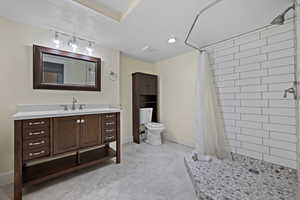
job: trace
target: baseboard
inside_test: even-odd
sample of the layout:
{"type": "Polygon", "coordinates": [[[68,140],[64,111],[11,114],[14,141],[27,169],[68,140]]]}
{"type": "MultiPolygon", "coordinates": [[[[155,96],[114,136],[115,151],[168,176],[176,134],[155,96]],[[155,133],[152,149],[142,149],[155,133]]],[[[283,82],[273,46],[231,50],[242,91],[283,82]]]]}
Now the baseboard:
{"type": "Polygon", "coordinates": [[[0,174],[0,186],[10,184],[13,182],[13,175],[14,175],[13,171],[9,171],[11,172],[1,173],[0,174]]]}
{"type": "Polygon", "coordinates": [[[195,147],[195,143],[181,140],[182,141],[179,141],[176,139],[172,137],[167,136],[169,135],[164,135],[163,140],[169,141],[175,143],[190,147],[194,148],[195,147]]]}

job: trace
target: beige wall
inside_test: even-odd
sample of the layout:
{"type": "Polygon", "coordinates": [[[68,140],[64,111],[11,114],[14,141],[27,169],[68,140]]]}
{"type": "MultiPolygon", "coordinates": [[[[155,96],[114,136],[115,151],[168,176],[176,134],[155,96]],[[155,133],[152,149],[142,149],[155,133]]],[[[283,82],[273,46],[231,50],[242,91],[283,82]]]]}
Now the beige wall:
{"type": "Polygon", "coordinates": [[[164,138],[172,141],[190,146],[194,146],[193,125],[194,119],[195,87],[196,75],[197,59],[196,52],[190,52],[155,64],[155,72],[159,75],[160,83],[160,120],[166,127],[166,131],[164,134],[164,138]]]}
{"type": "Polygon", "coordinates": [[[150,63],[143,62],[126,56],[121,54],[121,59],[120,75],[121,73],[120,81],[121,101],[121,105],[123,110],[122,117],[123,115],[122,122],[122,138],[123,142],[128,142],[132,141],[132,73],[137,72],[149,73],[153,74],[154,72],[154,65],[150,63]]]}
{"type": "MultiPolygon", "coordinates": [[[[12,116],[16,111],[16,104],[42,104],[65,103],[70,103],[73,96],[79,99],[80,103],[98,103],[118,105],[120,104],[119,80],[115,81],[111,81],[108,77],[109,70],[113,70],[119,74],[120,56],[119,51],[102,48],[98,46],[95,47],[94,56],[101,57],[104,61],[102,68],[102,92],[49,91],[45,90],[32,90],[32,44],[44,45],[45,46],[54,47],[52,42],[53,36],[49,30],[41,29],[19,24],[0,18],[0,65],[1,69],[0,74],[0,89],[1,93],[0,104],[0,165],[0,174],[8,172],[13,169],[13,121],[12,116]]],[[[69,50],[66,46],[62,46],[62,49],[69,50]]],[[[79,52],[84,53],[86,52],[81,52],[79,47],[79,52]]]]}
{"type": "Polygon", "coordinates": [[[196,82],[197,52],[191,52],[186,54],[185,54],[159,62],[154,64],[142,62],[123,55],[121,55],[120,79],[121,103],[123,109],[122,132],[122,141],[127,142],[132,140],[132,91],[131,74],[135,72],[140,72],[156,74],[159,76],[160,104],[160,121],[166,125],[166,130],[164,134],[165,139],[190,146],[194,146],[193,126],[194,118],[195,80],[196,82]]]}
{"type": "MultiPolygon", "coordinates": [[[[100,93],[88,92],[64,91],[32,90],[32,44],[54,47],[52,41],[53,35],[49,30],[37,28],[16,23],[0,18],[0,42],[1,46],[0,51],[0,64],[1,68],[0,79],[1,98],[0,111],[0,156],[1,160],[0,165],[0,175],[9,172],[13,169],[13,120],[11,117],[16,111],[16,104],[39,104],[70,103],[73,96],[79,99],[80,103],[98,103],[118,105],[121,104],[123,109],[122,118],[122,142],[128,142],[132,140],[132,93],[131,74],[135,72],[142,72],[160,75],[160,99],[161,120],[167,127],[166,138],[187,145],[193,145],[192,128],[193,107],[192,109],[194,89],[190,89],[194,84],[194,75],[196,67],[196,58],[193,53],[186,54],[154,64],[150,63],[142,62],[124,55],[120,55],[119,51],[99,47],[95,46],[94,56],[103,58],[102,73],[102,90],[100,93]],[[110,70],[117,72],[120,80],[112,81],[107,77],[110,70]]],[[[61,49],[71,51],[66,45],[62,45],[61,49]]],[[[86,53],[82,50],[78,49],[78,53],[86,53]]]]}

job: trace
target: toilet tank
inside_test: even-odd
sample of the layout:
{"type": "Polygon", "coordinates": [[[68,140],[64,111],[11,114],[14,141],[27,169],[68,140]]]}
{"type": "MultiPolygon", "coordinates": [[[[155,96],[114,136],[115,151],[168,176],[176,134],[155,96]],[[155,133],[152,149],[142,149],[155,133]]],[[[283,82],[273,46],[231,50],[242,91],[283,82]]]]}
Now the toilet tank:
{"type": "Polygon", "coordinates": [[[152,116],[153,108],[140,108],[140,124],[146,124],[152,121],[152,116]]]}

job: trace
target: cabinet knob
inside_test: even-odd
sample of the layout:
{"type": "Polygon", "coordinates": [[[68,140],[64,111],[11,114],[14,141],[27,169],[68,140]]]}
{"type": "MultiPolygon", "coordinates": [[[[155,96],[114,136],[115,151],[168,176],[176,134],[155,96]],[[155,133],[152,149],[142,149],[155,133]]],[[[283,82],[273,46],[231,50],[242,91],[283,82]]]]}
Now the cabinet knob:
{"type": "Polygon", "coordinates": [[[75,121],[77,122],[75,123],[80,124],[81,122],[81,120],[79,119],[75,121]]]}
{"type": "Polygon", "coordinates": [[[81,123],[85,123],[85,119],[84,121],[82,118],[81,123]]]}

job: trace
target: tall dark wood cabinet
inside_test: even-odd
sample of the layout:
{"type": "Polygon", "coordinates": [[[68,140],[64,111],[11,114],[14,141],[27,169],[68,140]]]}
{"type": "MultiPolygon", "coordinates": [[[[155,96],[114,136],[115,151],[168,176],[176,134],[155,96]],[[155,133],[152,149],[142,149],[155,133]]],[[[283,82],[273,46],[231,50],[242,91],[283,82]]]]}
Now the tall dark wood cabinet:
{"type": "Polygon", "coordinates": [[[140,129],[139,119],[140,115],[139,110],[141,108],[153,108],[152,122],[158,122],[158,107],[159,109],[158,102],[158,77],[157,75],[147,74],[138,72],[132,74],[132,94],[133,96],[132,100],[133,122],[133,140],[134,142],[139,144],[140,142],[140,134],[139,127],[140,129]]]}

